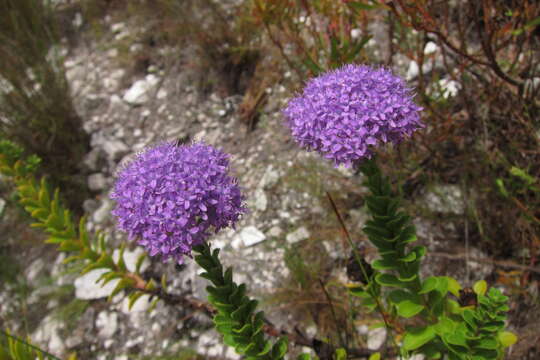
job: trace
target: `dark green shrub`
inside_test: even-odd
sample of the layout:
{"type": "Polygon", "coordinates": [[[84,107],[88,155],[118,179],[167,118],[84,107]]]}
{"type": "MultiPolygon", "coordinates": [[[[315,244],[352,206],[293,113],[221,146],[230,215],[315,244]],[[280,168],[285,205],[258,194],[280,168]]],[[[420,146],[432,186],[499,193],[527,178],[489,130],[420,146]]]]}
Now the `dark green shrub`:
{"type": "Polygon", "coordinates": [[[86,192],[83,180],[78,178],[82,158],[89,148],[89,138],[82,128],[82,122],[74,109],[61,59],[56,46],[55,25],[53,10],[47,1],[35,0],[0,0],[0,51],[0,135],[16,142],[29,152],[36,154],[43,159],[43,170],[52,176],[52,180],[65,190],[73,208],[78,208],[86,192]]]}

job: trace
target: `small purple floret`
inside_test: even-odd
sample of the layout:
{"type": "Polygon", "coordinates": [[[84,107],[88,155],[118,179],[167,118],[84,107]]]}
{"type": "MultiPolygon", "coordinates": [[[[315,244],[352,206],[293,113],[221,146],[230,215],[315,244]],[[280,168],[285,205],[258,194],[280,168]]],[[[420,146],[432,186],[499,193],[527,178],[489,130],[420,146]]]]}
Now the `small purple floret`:
{"type": "Polygon", "coordinates": [[[306,149],[317,151],[326,158],[333,160],[336,166],[343,164],[348,167],[372,156],[373,146],[388,142],[396,144],[423,126],[419,114],[422,109],[413,102],[411,91],[400,77],[395,76],[385,68],[373,68],[366,66],[349,64],[308,81],[301,95],[290,100],[283,113],[297,143],[306,149]]]}
{"type": "Polygon", "coordinates": [[[210,146],[200,143],[190,145],[176,146],[168,141],[147,149],[141,153],[119,173],[111,198],[118,202],[112,213],[118,218],[118,227],[128,233],[130,239],[137,238],[139,244],[145,247],[151,256],[160,254],[164,261],[172,258],[179,263],[183,263],[183,256],[190,254],[193,247],[206,241],[211,233],[235,224],[246,210],[242,194],[235,178],[228,175],[229,161],[228,155],[210,146]]]}

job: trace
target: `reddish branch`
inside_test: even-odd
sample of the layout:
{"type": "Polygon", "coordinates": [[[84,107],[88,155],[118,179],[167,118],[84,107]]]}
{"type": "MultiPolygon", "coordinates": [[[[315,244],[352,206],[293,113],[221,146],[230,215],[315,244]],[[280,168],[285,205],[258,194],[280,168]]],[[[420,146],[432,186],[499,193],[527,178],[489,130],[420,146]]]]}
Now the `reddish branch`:
{"type": "MultiPolygon", "coordinates": [[[[385,4],[401,23],[418,31],[423,31],[429,34],[435,35],[441,42],[454,52],[473,63],[489,67],[497,76],[510,84],[522,89],[523,82],[512,78],[502,70],[498,64],[491,45],[493,38],[493,32],[485,30],[490,30],[488,18],[485,22],[485,27],[478,30],[482,40],[482,49],[487,61],[471,55],[464,50],[462,50],[451,41],[448,36],[437,29],[436,23],[425,8],[415,3],[415,6],[409,6],[405,4],[403,0],[395,0],[399,5],[403,12],[400,12],[392,0],[385,4]],[[403,13],[412,20],[408,21],[404,19],[403,13]],[[419,12],[423,18],[417,19],[419,12]]],[[[483,5],[486,6],[486,0],[483,0],[483,5]]]]}

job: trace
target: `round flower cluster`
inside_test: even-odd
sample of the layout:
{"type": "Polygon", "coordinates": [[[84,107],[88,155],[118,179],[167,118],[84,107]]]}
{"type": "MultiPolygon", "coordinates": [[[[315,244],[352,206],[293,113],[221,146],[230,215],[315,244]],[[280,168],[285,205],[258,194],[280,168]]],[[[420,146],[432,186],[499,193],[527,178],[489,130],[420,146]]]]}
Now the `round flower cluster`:
{"type": "Polygon", "coordinates": [[[375,69],[367,66],[349,64],[310,80],[301,95],[291,100],[283,111],[296,142],[308,150],[315,150],[325,157],[334,161],[336,165],[343,164],[348,167],[372,156],[371,146],[376,146],[381,142],[385,143],[389,141],[395,144],[423,126],[420,120],[419,111],[423,109],[413,102],[411,92],[406,86],[403,80],[384,68],[375,69]]]}
{"type": "Polygon", "coordinates": [[[119,173],[111,198],[118,203],[112,214],[117,215],[119,228],[129,233],[130,239],[139,238],[138,243],[146,248],[151,256],[159,254],[166,260],[173,257],[178,263],[183,263],[183,255],[189,255],[194,245],[200,244],[210,236],[210,230],[218,231],[234,224],[245,211],[244,200],[235,178],[228,175],[229,156],[213,147],[200,143],[176,147],[173,143],[166,142],[147,149],[141,153],[119,173]]]}

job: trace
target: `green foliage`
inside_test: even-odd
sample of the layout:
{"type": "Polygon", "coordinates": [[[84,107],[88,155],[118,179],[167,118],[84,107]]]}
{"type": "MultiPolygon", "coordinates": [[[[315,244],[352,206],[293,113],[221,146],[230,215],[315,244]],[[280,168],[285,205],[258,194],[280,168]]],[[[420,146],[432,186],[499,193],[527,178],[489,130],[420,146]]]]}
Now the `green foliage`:
{"type": "MultiPolygon", "coordinates": [[[[9,331],[4,331],[0,330],[0,334],[3,338],[0,341],[0,360],[60,360],[60,359],[49,353],[35,346],[31,343],[30,339],[24,340],[11,334],[9,331]]],[[[76,360],[77,358],[75,354],[73,354],[67,360],[76,360]]]]}
{"type": "Polygon", "coordinates": [[[2,157],[0,164],[0,172],[1,172],[9,176],[13,176],[17,173],[21,176],[26,176],[36,172],[42,160],[37,155],[32,155],[25,157],[23,148],[10,141],[6,140],[0,139],[0,157],[2,157]],[[20,160],[20,162],[17,169],[14,169],[15,164],[20,160]]]}
{"type": "MultiPolygon", "coordinates": [[[[130,309],[144,293],[154,294],[160,291],[152,280],[146,281],[140,276],[140,268],[146,255],[144,254],[138,259],[135,272],[129,272],[124,261],[125,242],[121,245],[118,258],[114,259],[110,250],[105,243],[105,234],[99,233],[92,238],[86,229],[86,220],[83,216],[76,224],[70,211],[63,206],[58,188],[52,193],[45,177],[42,177],[40,181],[35,180],[33,172],[40,160],[32,155],[25,160],[15,158],[22,154],[22,150],[12,143],[5,141],[0,144],[0,150],[6,150],[6,154],[0,151],[0,172],[12,177],[15,183],[19,198],[19,202],[35,221],[30,227],[42,229],[49,236],[44,242],[57,245],[59,251],[71,254],[64,261],[65,265],[79,260],[84,266],[81,272],[83,274],[95,269],[107,269],[98,280],[104,285],[115,279],[119,280],[116,286],[110,295],[110,299],[122,290],[130,290],[129,301],[130,309]]],[[[156,297],[153,301],[151,308],[160,300],[156,297]]],[[[165,286],[165,280],[161,283],[165,286]]]]}
{"type": "Polygon", "coordinates": [[[328,69],[336,68],[342,65],[366,58],[364,48],[371,37],[368,33],[361,36],[352,36],[350,29],[365,29],[365,12],[381,6],[375,2],[369,1],[350,1],[344,2],[329,0],[305,1],[297,2],[292,7],[290,1],[284,0],[271,1],[251,0],[253,18],[254,22],[263,24],[266,31],[273,43],[278,48],[290,67],[296,71],[302,79],[307,74],[316,75],[328,69]],[[282,50],[292,46],[293,56],[282,50]],[[320,24],[328,24],[325,28],[320,24]]]}
{"type": "Polygon", "coordinates": [[[392,192],[389,184],[383,177],[373,161],[366,161],[361,167],[362,172],[367,176],[365,184],[372,193],[366,197],[366,203],[372,218],[368,221],[363,229],[372,243],[377,247],[380,257],[371,266],[381,272],[375,276],[375,280],[379,285],[403,288],[402,295],[393,303],[408,314],[417,311],[421,311],[424,306],[415,294],[421,290],[421,284],[418,273],[421,260],[427,250],[422,246],[418,246],[408,249],[408,245],[416,241],[415,226],[411,224],[410,217],[403,212],[399,210],[400,202],[392,192]]]}
{"type": "MultiPolygon", "coordinates": [[[[394,324],[401,319],[420,318],[422,326],[406,326],[403,335],[402,353],[406,356],[410,353],[421,353],[431,358],[462,359],[466,360],[499,359],[504,355],[504,348],[516,341],[515,334],[504,331],[508,298],[494,288],[488,289],[486,281],[479,281],[474,286],[474,295],[467,295],[473,298],[472,304],[462,307],[448,296],[452,295],[458,297],[462,295],[461,287],[453,277],[433,276],[422,280],[419,275],[420,263],[426,251],[425,247],[408,245],[416,241],[415,229],[407,215],[400,208],[399,199],[392,192],[389,182],[383,177],[374,160],[364,161],[360,169],[366,177],[365,184],[371,192],[366,198],[367,208],[373,218],[365,223],[364,231],[378,251],[380,258],[374,261],[372,265],[379,272],[374,276],[374,280],[365,287],[354,287],[349,290],[352,295],[365,299],[364,304],[371,308],[381,311],[387,325],[394,324]],[[368,291],[374,283],[392,290],[385,293],[385,299],[391,310],[386,313],[382,311],[382,307],[372,303],[373,295],[381,295],[368,291]]],[[[397,329],[402,327],[393,325],[397,329]]]]}
{"type": "Polygon", "coordinates": [[[36,0],[0,0],[0,54],[0,118],[0,136],[10,139],[43,159],[43,169],[52,176],[53,181],[69,192],[69,198],[73,203],[82,202],[87,186],[78,176],[82,159],[89,147],[89,138],[82,128],[82,123],[73,105],[61,58],[57,53],[56,44],[55,15],[50,1],[36,0]]]}
{"type": "Polygon", "coordinates": [[[200,275],[208,280],[214,285],[207,287],[209,302],[218,310],[214,320],[216,328],[224,337],[224,343],[235,348],[236,352],[245,356],[249,360],[279,360],[284,358],[288,348],[286,338],[281,338],[273,345],[264,338],[264,313],[260,311],[255,313],[258,302],[245,295],[246,289],[246,284],[236,284],[233,280],[232,268],[228,268],[225,273],[218,257],[220,249],[211,250],[207,243],[195,247],[194,251],[198,253],[195,257],[195,261],[206,271],[200,275]]]}

